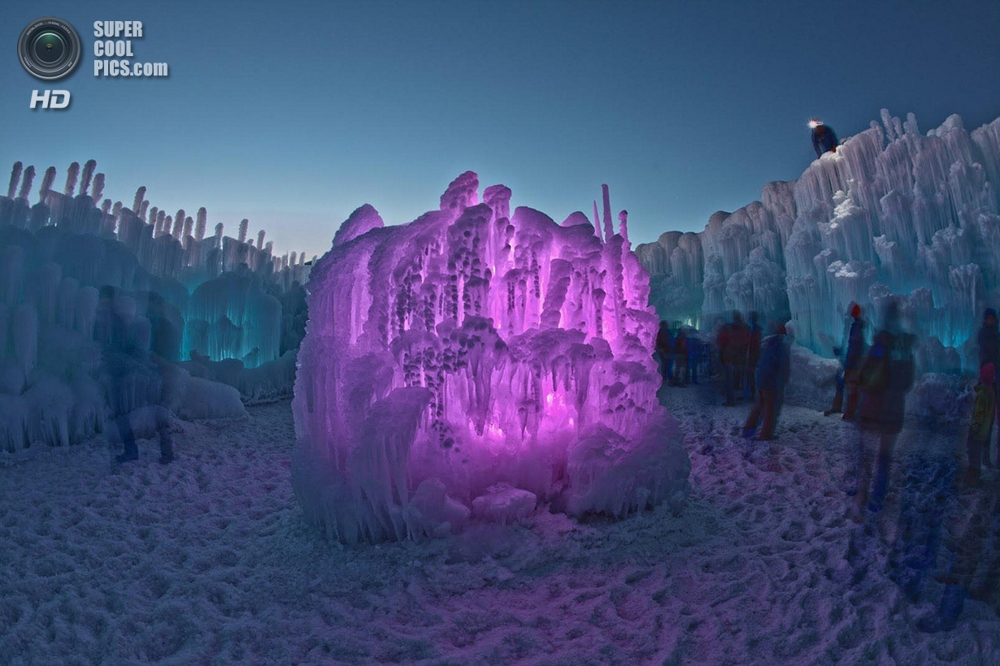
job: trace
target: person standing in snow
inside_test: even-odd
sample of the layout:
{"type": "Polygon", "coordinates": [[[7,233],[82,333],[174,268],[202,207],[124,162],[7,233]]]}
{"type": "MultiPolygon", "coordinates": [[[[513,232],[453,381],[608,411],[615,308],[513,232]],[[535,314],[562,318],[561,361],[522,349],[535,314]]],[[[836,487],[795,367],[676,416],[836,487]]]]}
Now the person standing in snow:
{"type": "Polygon", "coordinates": [[[854,517],[859,520],[866,509],[875,512],[879,511],[887,493],[895,443],[903,427],[906,396],[914,382],[913,336],[900,330],[898,302],[893,297],[886,305],[883,328],[879,331],[860,371],[861,400],[859,418],[860,431],[858,475],[858,485],[855,497],[858,513],[854,517]],[[866,434],[877,434],[879,443],[877,454],[867,441],[866,434]],[[874,470],[874,486],[869,495],[874,470]]]}
{"type": "Polygon", "coordinates": [[[784,324],[776,323],[773,330],[773,334],[765,339],[756,370],[757,402],[749,414],[743,429],[743,437],[751,437],[763,418],[759,439],[767,441],[775,439],[774,433],[776,425],[779,405],[789,378],[790,366],[790,355],[786,339],[786,330],[784,324]]]}
{"type": "Polygon", "coordinates": [[[734,349],[734,322],[727,322],[720,327],[716,339],[716,346],[722,373],[723,390],[725,398],[724,406],[735,406],[735,398],[734,393],[736,353],[734,349]]]}
{"type": "Polygon", "coordinates": [[[835,152],[839,143],[836,135],[831,127],[825,125],[823,121],[817,118],[813,118],[808,124],[812,130],[812,143],[818,158],[827,152],[835,152]]]}
{"type": "MultiPolygon", "coordinates": [[[[1000,328],[996,311],[992,308],[987,308],[984,312],[982,325],[977,335],[979,366],[981,368],[988,364],[993,364],[994,368],[1000,367],[1000,328]]],[[[995,467],[990,458],[990,440],[992,436],[992,431],[986,441],[982,459],[983,465],[988,468],[995,467]]],[[[998,426],[997,447],[997,465],[1000,466],[1000,405],[997,405],[997,411],[994,418],[998,426]]],[[[995,381],[994,386],[995,394],[999,388],[995,381]]]]}
{"type": "Polygon", "coordinates": [[[975,396],[973,413],[967,440],[968,466],[965,481],[966,486],[975,487],[978,483],[985,452],[987,455],[996,411],[995,374],[995,365],[991,362],[987,362],[980,370],[980,377],[979,382],[975,389],[975,396]]]}
{"type": "Polygon", "coordinates": [[[673,347],[674,367],[674,373],[672,385],[677,386],[686,386],[688,382],[688,365],[689,349],[687,336],[683,328],[678,328],[673,347]]]}
{"type": "Polygon", "coordinates": [[[656,351],[660,361],[660,369],[663,383],[672,383],[673,340],[671,332],[667,321],[661,321],[659,327],[655,343],[656,351]]]}
{"type": "MultiPolygon", "coordinates": [[[[129,415],[133,410],[156,401],[160,396],[161,380],[158,369],[147,357],[147,351],[131,328],[123,311],[114,287],[105,285],[100,288],[98,308],[95,319],[95,339],[102,344],[101,376],[109,403],[124,449],[123,453],[115,457],[117,462],[121,463],[138,460],[138,451],[129,415]]],[[[161,430],[161,463],[167,463],[173,460],[173,455],[169,432],[164,437],[161,430]]]]}
{"type": "Polygon", "coordinates": [[[745,372],[746,380],[744,390],[744,396],[747,401],[753,400],[756,396],[756,383],[755,378],[756,370],[761,354],[761,344],[762,340],[761,331],[761,327],[759,323],[759,315],[756,311],[752,311],[749,316],[750,323],[749,328],[749,338],[746,359],[745,372]]]}
{"type": "Polygon", "coordinates": [[[861,306],[852,302],[848,308],[848,315],[850,319],[850,325],[846,335],[846,343],[835,349],[837,355],[844,353],[843,369],[838,374],[836,391],[833,404],[829,410],[825,411],[824,416],[844,411],[843,420],[851,420],[855,418],[859,397],[859,384],[860,370],[865,358],[864,323],[861,306]],[[847,393],[847,404],[845,410],[843,404],[845,388],[847,393]]]}

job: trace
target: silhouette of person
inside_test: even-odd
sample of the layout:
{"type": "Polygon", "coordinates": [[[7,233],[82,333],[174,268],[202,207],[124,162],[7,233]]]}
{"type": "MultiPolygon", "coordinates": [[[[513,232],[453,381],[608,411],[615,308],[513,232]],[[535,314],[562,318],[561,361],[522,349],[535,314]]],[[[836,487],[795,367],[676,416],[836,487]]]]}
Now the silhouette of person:
{"type": "Polygon", "coordinates": [[[672,385],[677,386],[686,386],[688,382],[688,369],[689,343],[685,332],[683,328],[679,328],[675,337],[673,350],[674,362],[674,371],[672,385]]]}
{"type": "Polygon", "coordinates": [[[859,383],[860,371],[865,358],[864,323],[861,306],[852,302],[848,308],[848,315],[850,319],[850,325],[846,335],[846,340],[835,351],[839,357],[843,353],[843,369],[838,374],[837,386],[833,404],[829,410],[825,411],[824,416],[842,412],[845,389],[847,394],[847,403],[843,416],[843,420],[851,420],[855,417],[859,399],[859,383]]]}
{"type": "MultiPolygon", "coordinates": [[[[129,415],[135,409],[153,401],[152,396],[159,396],[161,384],[160,375],[156,367],[147,357],[146,351],[131,333],[129,323],[119,304],[118,295],[113,287],[105,285],[100,288],[98,309],[95,321],[95,338],[103,345],[101,371],[108,400],[125,451],[115,458],[120,463],[138,460],[138,451],[129,415]]],[[[169,463],[174,459],[169,428],[160,426],[164,419],[157,413],[158,426],[160,430],[161,463],[169,463]]]]}
{"type": "Polygon", "coordinates": [[[661,321],[659,327],[655,343],[656,351],[659,358],[661,375],[664,383],[672,383],[673,341],[672,335],[667,321],[661,321]]]}
{"type": "Polygon", "coordinates": [[[773,334],[764,339],[756,371],[757,400],[744,425],[743,435],[750,438],[763,418],[759,439],[767,441],[775,439],[775,430],[780,401],[790,375],[790,354],[786,339],[786,327],[777,321],[773,327],[773,334]]]}
{"type": "MultiPolygon", "coordinates": [[[[979,365],[980,369],[987,364],[993,364],[994,368],[1000,368],[1000,328],[996,311],[988,307],[984,312],[982,325],[977,335],[979,365]]],[[[994,419],[997,425],[997,466],[1000,466],[1000,404],[997,408],[994,419]]],[[[990,442],[987,438],[982,458],[983,467],[993,468],[994,464],[990,458],[990,442]]],[[[997,392],[1000,387],[995,379],[993,391],[997,392]]]]}
{"type": "Polygon", "coordinates": [[[812,130],[812,143],[818,158],[827,152],[835,152],[839,143],[837,137],[832,128],[827,125],[821,120],[817,118],[813,118],[809,124],[812,130]]]}
{"type": "Polygon", "coordinates": [[[875,512],[880,511],[887,492],[895,444],[904,422],[906,395],[914,382],[913,335],[900,331],[899,306],[896,298],[891,298],[886,305],[883,320],[883,328],[876,334],[874,342],[860,370],[860,389],[862,393],[859,418],[860,431],[859,444],[858,486],[855,498],[858,511],[854,518],[860,521],[866,509],[875,512]],[[868,433],[878,435],[878,454],[865,437],[868,433]],[[873,472],[873,462],[877,467],[874,471],[874,485],[869,496],[873,472]]]}

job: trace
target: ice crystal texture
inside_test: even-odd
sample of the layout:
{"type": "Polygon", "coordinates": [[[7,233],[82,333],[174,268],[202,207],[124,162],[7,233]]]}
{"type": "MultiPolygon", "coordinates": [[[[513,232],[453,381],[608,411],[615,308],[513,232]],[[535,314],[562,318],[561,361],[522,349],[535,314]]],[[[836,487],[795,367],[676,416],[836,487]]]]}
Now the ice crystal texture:
{"type": "Polygon", "coordinates": [[[648,275],[629,248],[626,212],[619,214],[619,233],[614,233],[607,190],[604,194],[604,234],[581,213],[573,213],[560,225],[539,211],[520,206],[510,215],[510,190],[501,185],[486,188],[480,202],[478,176],[466,171],[442,195],[440,208],[402,226],[386,227],[375,209],[366,205],[356,210],[337,232],[331,249],[313,269],[308,287],[310,319],[300,352],[293,407],[298,440],[292,482],[307,516],[343,542],[415,538],[458,530],[467,520],[518,520],[542,501],[576,516],[593,510],[617,516],[666,500],[677,506],[687,494],[689,459],[678,443],[675,423],[655,395],[661,383],[651,353],[659,319],[648,304],[648,275]]]}

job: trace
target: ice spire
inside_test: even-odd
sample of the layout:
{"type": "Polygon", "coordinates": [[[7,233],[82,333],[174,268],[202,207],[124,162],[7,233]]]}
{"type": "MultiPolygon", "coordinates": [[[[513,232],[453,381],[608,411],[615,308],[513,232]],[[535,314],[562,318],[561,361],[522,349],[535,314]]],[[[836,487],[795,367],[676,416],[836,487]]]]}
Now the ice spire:
{"type": "Polygon", "coordinates": [[[72,162],[67,171],[67,177],[64,190],[64,194],[68,196],[73,196],[76,188],[77,180],[80,168],[79,162],[72,162]]]}
{"type": "Polygon", "coordinates": [[[222,244],[223,234],[223,230],[224,228],[223,223],[219,222],[215,227],[215,248],[221,248],[222,244]]]}
{"type": "Polygon", "coordinates": [[[174,216],[174,221],[171,235],[178,240],[182,240],[183,238],[182,232],[186,214],[183,209],[179,209],[174,216]]]}
{"type": "Polygon", "coordinates": [[[23,177],[20,191],[17,198],[27,199],[32,186],[35,173],[35,170],[33,166],[29,166],[24,170],[23,177]]]}
{"type": "Polygon", "coordinates": [[[273,254],[273,241],[268,241],[265,246],[265,250],[266,254],[270,256],[271,255],[273,254]]]}
{"type": "Polygon", "coordinates": [[[171,215],[166,215],[163,222],[161,233],[164,234],[171,235],[171,237],[175,237],[172,231],[172,225],[173,219],[171,215]]]}
{"type": "Polygon", "coordinates": [[[265,230],[261,229],[258,233],[257,240],[257,247],[262,250],[264,248],[265,230]]]}
{"type": "Polygon", "coordinates": [[[194,222],[194,220],[189,216],[184,219],[183,233],[182,237],[184,240],[186,247],[187,239],[192,233],[194,222]]]}
{"type": "Polygon", "coordinates": [[[110,212],[112,205],[112,201],[109,199],[104,199],[102,203],[101,208],[102,213],[106,215],[110,212]]]}
{"type": "Polygon", "coordinates": [[[603,240],[602,238],[600,220],[598,208],[596,200],[593,200],[593,223],[595,234],[599,240],[603,240]]]}
{"type": "Polygon", "coordinates": [[[201,207],[197,212],[197,219],[195,229],[195,240],[200,243],[205,237],[207,221],[207,211],[205,207],[201,207]]]}
{"type": "Polygon", "coordinates": [[[94,178],[92,187],[91,198],[95,201],[99,200],[102,197],[105,184],[105,173],[97,173],[94,178]]]}
{"type": "Polygon", "coordinates": [[[603,206],[603,219],[605,235],[605,242],[609,242],[614,234],[611,214],[611,210],[609,190],[609,186],[606,184],[602,184],[603,206]]]}
{"type": "Polygon", "coordinates": [[[629,240],[628,237],[628,233],[627,220],[628,214],[626,210],[621,210],[618,216],[619,222],[619,232],[627,244],[629,240]]]}
{"type": "Polygon", "coordinates": [[[39,193],[39,201],[43,202],[51,187],[54,182],[56,174],[56,170],[54,166],[51,166],[47,168],[43,178],[39,193]]]}
{"type": "Polygon", "coordinates": [[[249,222],[248,219],[245,218],[241,220],[239,227],[239,231],[238,242],[242,243],[246,242],[249,222]]]}
{"type": "Polygon", "coordinates": [[[133,205],[132,210],[138,216],[143,204],[144,198],[146,191],[146,186],[140,186],[137,190],[135,196],[133,205]]]}
{"type": "Polygon", "coordinates": [[[16,161],[13,165],[9,184],[7,197],[13,199],[17,190],[17,187],[20,181],[23,166],[21,161],[16,161]]]}
{"type": "Polygon", "coordinates": [[[96,166],[96,160],[90,159],[85,163],[82,174],[80,185],[80,194],[83,195],[87,194],[96,166]]]}

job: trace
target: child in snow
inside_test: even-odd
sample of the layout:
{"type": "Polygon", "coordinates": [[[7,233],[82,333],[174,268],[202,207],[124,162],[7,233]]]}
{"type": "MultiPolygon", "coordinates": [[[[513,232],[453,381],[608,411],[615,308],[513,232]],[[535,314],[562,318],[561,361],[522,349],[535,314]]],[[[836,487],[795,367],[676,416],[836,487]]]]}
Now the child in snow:
{"type": "Polygon", "coordinates": [[[996,409],[995,378],[995,368],[992,362],[987,362],[980,370],[979,382],[975,389],[975,398],[972,419],[967,441],[968,459],[968,467],[965,480],[967,486],[975,486],[978,482],[985,453],[988,458],[988,452],[996,409]]]}

